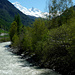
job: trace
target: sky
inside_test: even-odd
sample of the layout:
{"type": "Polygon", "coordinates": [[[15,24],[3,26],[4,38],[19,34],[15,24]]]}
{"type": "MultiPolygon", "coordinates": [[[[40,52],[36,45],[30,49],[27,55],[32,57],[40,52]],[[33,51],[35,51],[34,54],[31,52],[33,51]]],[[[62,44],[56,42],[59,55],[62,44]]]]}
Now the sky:
{"type": "MultiPolygon", "coordinates": [[[[38,9],[42,11],[42,12],[46,12],[47,10],[46,9],[46,5],[47,7],[46,2],[48,0],[7,0],[11,2],[11,3],[18,2],[23,6],[29,9],[33,7],[38,9]]],[[[75,0],[72,0],[74,5],[75,5],[75,0]]]]}
{"type": "Polygon", "coordinates": [[[43,12],[45,12],[46,6],[46,1],[48,0],[7,0],[11,2],[11,3],[18,2],[23,6],[29,9],[33,7],[38,9],[42,11],[43,12]]]}

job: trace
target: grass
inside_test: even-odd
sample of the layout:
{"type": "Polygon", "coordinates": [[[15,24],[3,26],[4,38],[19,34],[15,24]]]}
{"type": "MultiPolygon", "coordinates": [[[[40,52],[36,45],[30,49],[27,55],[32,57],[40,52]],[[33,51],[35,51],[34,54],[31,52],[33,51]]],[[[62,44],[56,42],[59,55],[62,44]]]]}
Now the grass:
{"type": "MultiPolygon", "coordinates": [[[[10,41],[9,35],[3,35],[5,36],[0,36],[0,42],[10,41]]],[[[3,33],[8,33],[8,32],[2,29],[0,29],[0,34],[3,33]]]]}
{"type": "Polygon", "coordinates": [[[10,38],[8,37],[6,38],[0,38],[0,42],[5,42],[10,41],[10,38]]]}
{"type": "Polygon", "coordinates": [[[2,29],[0,29],[0,33],[8,33],[8,32],[2,29]]]}
{"type": "Polygon", "coordinates": [[[5,36],[0,36],[0,38],[7,37],[9,37],[9,35],[3,35],[5,36]]]}
{"type": "Polygon", "coordinates": [[[3,35],[5,36],[0,36],[0,42],[3,42],[10,41],[10,39],[9,35],[3,35]]]}

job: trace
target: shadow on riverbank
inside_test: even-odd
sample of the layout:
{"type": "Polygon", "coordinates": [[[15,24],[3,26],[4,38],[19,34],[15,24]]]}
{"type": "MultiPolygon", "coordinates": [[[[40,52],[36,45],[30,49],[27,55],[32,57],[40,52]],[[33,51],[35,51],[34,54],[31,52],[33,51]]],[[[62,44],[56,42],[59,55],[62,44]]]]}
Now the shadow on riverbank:
{"type": "MultiPolygon", "coordinates": [[[[21,59],[16,62],[21,63],[23,64],[18,65],[23,68],[26,67],[33,69],[35,69],[37,71],[44,71],[39,74],[35,74],[38,75],[59,75],[59,74],[50,69],[43,68],[38,66],[38,64],[34,61],[32,57],[27,56],[19,55],[18,54],[13,52],[13,48],[10,47],[10,45],[3,46],[8,49],[5,49],[12,53],[9,54],[13,57],[14,56],[18,58],[19,59],[21,59]]],[[[34,55],[34,57],[35,57],[35,56],[34,55]]]]}

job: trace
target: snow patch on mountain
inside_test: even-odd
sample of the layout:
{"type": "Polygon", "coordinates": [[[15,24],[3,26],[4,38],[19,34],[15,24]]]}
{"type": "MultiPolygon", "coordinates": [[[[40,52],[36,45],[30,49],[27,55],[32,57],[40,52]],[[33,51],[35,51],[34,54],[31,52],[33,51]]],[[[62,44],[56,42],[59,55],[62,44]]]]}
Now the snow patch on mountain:
{"type": "Polygon", "coordinates": [[[27,9],[27,8],[22,6],[19,2],[14,2],[16,3],[12,3],[15,7],[25,14],[28,15],[32,16],[45,18],[49,15],[48,12],[43,12],[45,13],[42,12],[38,9],[33,7],[29,9],[27,9]]]}

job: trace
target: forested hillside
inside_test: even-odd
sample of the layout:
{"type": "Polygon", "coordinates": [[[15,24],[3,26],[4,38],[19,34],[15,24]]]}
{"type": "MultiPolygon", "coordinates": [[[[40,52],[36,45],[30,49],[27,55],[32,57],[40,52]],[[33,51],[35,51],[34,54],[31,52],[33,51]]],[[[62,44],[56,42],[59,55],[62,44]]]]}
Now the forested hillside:
{"type": "Polygon", "coordinates": [[[15,5],[13,5],[7,0],[0,0],[0,28],[3,27],[1,28],[6,28],[8,30],[10,26],[11,22],[13,22],[14,18],[15,15],[19,14],[21,18],[21,20],[23,24],[23,25],[27,26],[31,25],[29,24],[32,23],[33,19],[31,19],[26,15],[24,14],[16,8],[13,6],[15,5]]]}

